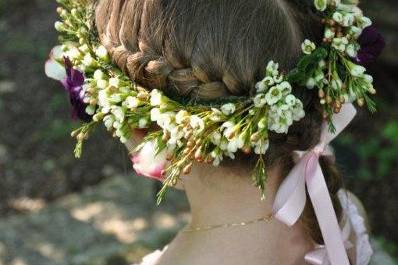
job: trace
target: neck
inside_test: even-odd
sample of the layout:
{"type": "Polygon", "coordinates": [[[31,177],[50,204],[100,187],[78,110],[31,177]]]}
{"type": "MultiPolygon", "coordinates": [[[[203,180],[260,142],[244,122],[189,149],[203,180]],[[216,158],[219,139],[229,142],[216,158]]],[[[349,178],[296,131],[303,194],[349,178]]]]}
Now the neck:
{"type": "Polygon", "coordinates": [[[239,166],[233,166],[229,165],[224,168],[217,168],[204,165],[197,165],[191,175],[183,178],[183,183],[191,208],[192,217],[191,224],[193,227],[214,225],[250,221],[269,216],[272,211],[272,204],[274,200],[275,194],[280,181],[280,173],[277,168],[268,172],[269,178],[266,187],[266,198],[261,201],[261,192],[254,186],[250,177],[251,172],[239,166]]]}

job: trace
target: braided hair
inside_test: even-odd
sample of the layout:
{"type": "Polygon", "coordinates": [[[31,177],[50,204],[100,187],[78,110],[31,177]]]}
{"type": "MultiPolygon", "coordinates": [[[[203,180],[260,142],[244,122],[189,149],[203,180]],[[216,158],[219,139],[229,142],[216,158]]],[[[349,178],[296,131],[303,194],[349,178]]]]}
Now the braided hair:
{"type": "MultiPolygon", "coordinates": [[[[312,8],[312,0],[192,0],[99,0],[96,9],[96,24],[101,42],[107,48],[113,60],[132,80],[148,89],[160,89],[170,97],[177,96],[197,100],[210,100],[235,96],[249,96],[253,94],[255,85],[264,75],[267,61],[274,60],[280,63],[281,69],[288,71],[296,64],[301,51],[300,46],[305,38],[322,41],[322,26],[319,18],[312,8]]],[[[315,145],[319,140],[322,121],[322,113],[316,91],[295,87],[292,92],[303,101],[306,116],[291,127],[287,135],[283,135],[270,133],[270,147],[266,159],[268,165],[282,164],[286,176],[293,166],[293,152],[297,150],[307,150],[315,145]]],[[[338,202],[337,193],[342,185],[340,176],[333,162],[323,157],[321,162],[336,211],[340,216],[341,212],[338,202]]],[[[311,204],[307,204],[302,220],[312,238],[318,243],[322,243],[322,237],[311,204]]]]}

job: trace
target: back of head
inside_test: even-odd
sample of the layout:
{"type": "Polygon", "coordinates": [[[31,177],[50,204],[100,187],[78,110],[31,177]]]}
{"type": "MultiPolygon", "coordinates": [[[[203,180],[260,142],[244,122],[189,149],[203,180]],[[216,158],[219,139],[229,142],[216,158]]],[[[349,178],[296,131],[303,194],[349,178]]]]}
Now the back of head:
{"type": "MultiPolygon", "coordinates": [[[[142,0],[100,0],[96,10],[96,23],[102,44],[107,48],[115,63],[137,83],[149,89],[162,89],[169,97],[184,97],[194,101],[204,101],[235,96],[251,96],[255,91],[255,84],[264,76],[263,72],[268,61],[273,60],[279,62],[283,70],[287,72],[295,65],[301,52],[300,45],[305,38],[321,41],[322,26],[320,19],[312,9],[313,1],[273,0],[142,0]]],[[[286,135],[270,135],[270,149],[267,155],[268,165],[279,164],[283,165],[285,174],[293,167],[292,153],[296,150],[307,150],[319,141],[322,115],[317,92],[297,87],[292,92],[303,101],[306,117],[295,123],[286,135]]],[[[337,202],[337,192],[341,185],[339,175],[330,162],[323,158],[321,161],[332,197],[337,202]]],[[[321,242],[322,240],[311,206],[307,205],[307,210],[303,219],[315,241],[321,242]]]]}

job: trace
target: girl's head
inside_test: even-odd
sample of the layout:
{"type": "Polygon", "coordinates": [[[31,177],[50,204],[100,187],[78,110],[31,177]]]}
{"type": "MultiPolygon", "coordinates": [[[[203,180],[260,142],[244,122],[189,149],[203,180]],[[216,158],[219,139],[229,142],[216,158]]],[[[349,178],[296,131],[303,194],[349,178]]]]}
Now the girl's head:
{"type": "MultiPolygon", "coordinates": [[[[191,0],[100,0],[96,10],[96,23],[102,44],[107,48],[116,64],[135,81],[148,89],[162,89],[169,97],[181,97],[194,101],[208,101],[235,96],[249,96],[253,94],[257,82],[264,76],[263,72],[268,61],[273,60],[281,63],[281,68],[287,72],[296,64],[301,51],[301,43],[305,38],[320,42],[322,37],[322,25],[318,16],[312,9],[313,1],[273,0],[191,0]]],[[[306,114],[305,118],[291,126],[288,135],[270,135],[270,149],[267,156],[267,166],[277,165],[282,167],[283,176],[287,174],[293,166],[293,150],[307,150],[319,141],[322,116],[317,91],[295,87],[294,94],[303,101],[306,114]]],[[[332,197],[337,201],[336,194],[341,185],[339,176],[328,160],[322,158],[322,164],[332,197]]],[[[322,239],[311,207],[309,203],[303,220],[307,226],[312,237],[319,243],[322,239]]]]}

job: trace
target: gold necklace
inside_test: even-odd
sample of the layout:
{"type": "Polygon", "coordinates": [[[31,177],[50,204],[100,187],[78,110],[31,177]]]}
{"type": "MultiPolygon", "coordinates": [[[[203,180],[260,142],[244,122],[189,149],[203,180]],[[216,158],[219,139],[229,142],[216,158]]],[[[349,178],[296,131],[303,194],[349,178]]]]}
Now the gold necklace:
{"type": "Polygon", "coordinates": [[[190,233],[195,232],[212,230],[222,228],[228,228],[232,227],[245,226],[261,222],[269,223],[273,218],[273,215],[271,214],[266,217],[259,218],[254,220],[241,222],[237,223],[232,223],[215,225],[203,226],[193,227],[182,230],[183,233],[190,233]]]}

